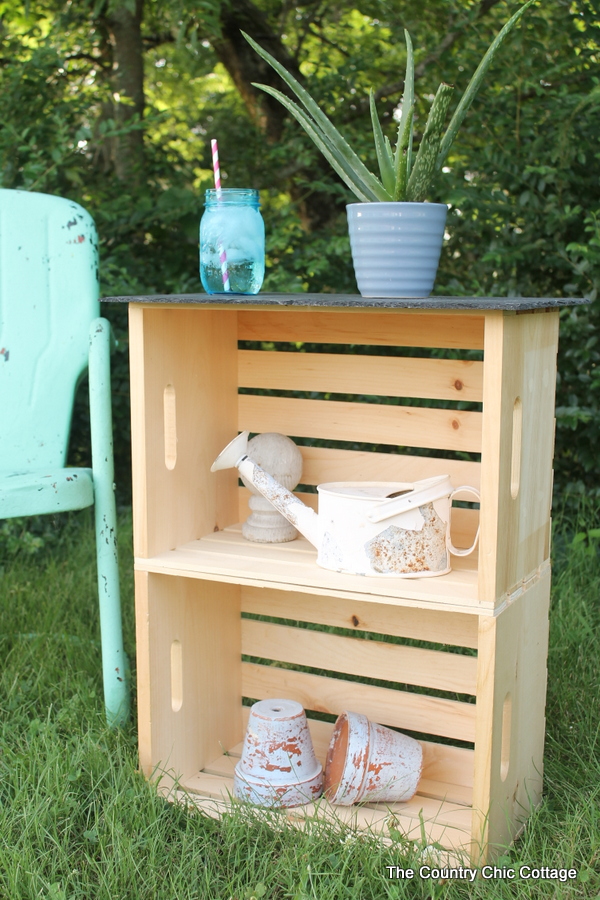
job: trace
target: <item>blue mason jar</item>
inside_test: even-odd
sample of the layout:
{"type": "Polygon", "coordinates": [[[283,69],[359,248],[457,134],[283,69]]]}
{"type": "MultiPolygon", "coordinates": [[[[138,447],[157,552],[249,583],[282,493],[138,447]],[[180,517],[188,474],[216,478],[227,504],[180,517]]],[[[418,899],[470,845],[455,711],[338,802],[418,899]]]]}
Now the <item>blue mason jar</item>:
{"type": "Polygon", "coordinates": [[[258,294],[263,281],[265,266],[265,230],[260,208],[258,191],[253,189],[228,189],[221,189],[218,197],[216,189],[207,189],[205,197],[205,210],[200,223],[200,278],[205,291],[210,294],[225,293],[258,294]]]}

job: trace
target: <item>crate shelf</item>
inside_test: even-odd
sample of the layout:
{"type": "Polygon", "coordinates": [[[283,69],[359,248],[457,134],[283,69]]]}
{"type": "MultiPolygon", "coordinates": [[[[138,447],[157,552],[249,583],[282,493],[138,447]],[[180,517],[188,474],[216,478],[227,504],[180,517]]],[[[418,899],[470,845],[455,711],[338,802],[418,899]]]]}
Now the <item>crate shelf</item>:
{"type": "MultiPolygon", "coordinates": [[[[450,852],[470,854],[472,807],[472,777],[470,785],[468,772],[472,765],[472,751],[464,751],[455,767],[467,783],[463,784],[446,783],[437,779],[435,751],[434,745],[429,755],[425,747],[425,767],[417,795],[407,803],[369,803],[354,807],[333,806],[324,799],[303,806],[282,811],[282,816],[299,825],[311,818],[331,821],[355,828],[367,829],[380,835],[383,840],[390,840],[390,830],[397,830],[416,840],[421,840],[421,821],[426,825],[429,841],[436,841],[450,852]]],[[[179,785],[179,794],[210,815],[220,815],[232,804],[234,768],[241,755],[242,742],[207,765],[202,772],[198,772],[179,785]]],[[[331,736],[332,726],[312,720],[311,734],[318,758],[324,764],[327,747],[331,736]]]]}
{"type": "Polygon", "coordinates": [[[456,558],[452,572],[442,577],[411,579],[364,577],[345,575],[323,569],[316,564],[316,551],[308,541],[301,537],[287,544],[252,544],[241,536],[241,525],[237,524],[151,558],[135,560],[137,568],[146,571],[270,588],[299,591],[326,596],[418,606],[464,612],[493,613],[493,604],[483,605],[478,601],[476,559],[472,557],[456,558]]]}
{"type": "MultiPolygon", "coordinates": [[[[299,700],[307,711],[317,755],[324,759],[332,725],[314,714],[362,713],[377,722],[416,734],[423,743],[425,766],[417,795],[407,804],[330,808],[325,801],[285,812],[297,824],[314,815],[377,830],[386,841],[390,826],[419,840],[423,820],[429,842],[438,842],[459,859],[492,860],[515,836],[541,798],[550,570],[549,548],[556,363],[559,300],[433,299],[426,301],[382,301],[320,295],[261,295],[255,298],[181,295],[129,299],[139,734],[141,769],[171,796],[181,795],[215,816],[229,808],[234,762],[239,757],[250,701],[280,697],[299,700]],[[315,549],[302,538],[284,545],[251,544],[242,537],[240,523],[248,516],[248,493],[232,470],[210,474],[210,465],[225,445],[241,430],[282,432],[296,439],[304,458],[302,485],[348,480],[408,481],[448,473],[454,486],[469,484],[481,489],[480,508],[455,508],[452,515],[453,544],[468,547],[480,525],[479,546],[470,557],[453,559],[453,572],[433,578],[405,579],[350,576],[318,568],[315,549]],[[332,352],[336,345],[355,345],[353,356],[332,352]]],[[[303,488],[298,496],[313,507],[317,496],[303,488]]]]}

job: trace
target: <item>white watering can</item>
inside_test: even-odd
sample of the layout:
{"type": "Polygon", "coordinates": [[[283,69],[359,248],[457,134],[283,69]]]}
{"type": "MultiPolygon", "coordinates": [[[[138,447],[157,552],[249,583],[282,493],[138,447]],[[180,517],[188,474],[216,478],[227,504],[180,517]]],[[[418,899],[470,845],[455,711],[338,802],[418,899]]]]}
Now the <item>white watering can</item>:
{"type": "Polygon", "coordinates": [[[453,496],[461,491],[471,492],[479,501],[479,491],[466,485],[453,490],[449,475],[442,475],[412,483],[394,482],[337,482],[318,485],[319,511],[318,515],[278,482],[246,454],[249,432],[243,432],[231,441],[212,464],[211,471],[236,467],[245,480],[250,483],[318,549],[317,563],[324,568],[351,574],[387,576],[418,577],[443,575],[451,570],[449,555],[466,556],[474,550],[478,538],[479,528],[471,547],[457,550],[450,541],[450,513],[453,496]]]}

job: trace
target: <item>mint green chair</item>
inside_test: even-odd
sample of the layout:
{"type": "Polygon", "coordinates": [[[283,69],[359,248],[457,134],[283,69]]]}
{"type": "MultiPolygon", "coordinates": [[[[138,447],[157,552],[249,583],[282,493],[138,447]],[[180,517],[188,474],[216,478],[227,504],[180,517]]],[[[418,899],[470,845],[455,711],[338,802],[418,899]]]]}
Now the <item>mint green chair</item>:
{"type": "Polygon", "coordinates": [[[123,648],[118,570],[110,380],[110,324],[99,316],[98,258],[97,237],[93,219],[80,205],[60,197],[14,190],[0,190],[0,519],[77,510],[94,504],[104,692],[107,719],[110,725],[124,724],[130,714],[127,663],[123,648]],[[92,444],[92,468],[66,468],[66,458],[75,391],[85,369],[89,367],[89,392],[92,444]]]}

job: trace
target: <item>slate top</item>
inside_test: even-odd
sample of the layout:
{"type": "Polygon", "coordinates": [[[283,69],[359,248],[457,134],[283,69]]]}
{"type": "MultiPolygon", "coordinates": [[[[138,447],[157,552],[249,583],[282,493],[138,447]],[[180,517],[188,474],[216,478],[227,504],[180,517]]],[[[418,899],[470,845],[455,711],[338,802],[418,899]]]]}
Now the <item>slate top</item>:
{"type": "Polygon", "coordinates": [[[481,297],[449,297],[435,296],[424,299],[382,298],[364,298],[358,294],[308,293],[265,293],[255,295],[229,294],[158,294],[146,296],[117,296],[101,298],[102,302],[157,304],[178,304],[207,305],[213,307],[271,307],[373,309],[406,309],[410,308],[446,310],[494,310],[522,311],[544,308],[584,305],[591,303],[590,299],[570,297],[565,298],[481,297]]]}

